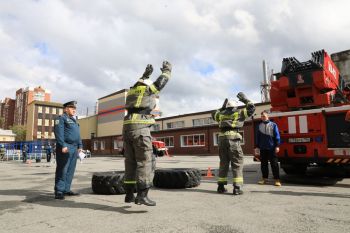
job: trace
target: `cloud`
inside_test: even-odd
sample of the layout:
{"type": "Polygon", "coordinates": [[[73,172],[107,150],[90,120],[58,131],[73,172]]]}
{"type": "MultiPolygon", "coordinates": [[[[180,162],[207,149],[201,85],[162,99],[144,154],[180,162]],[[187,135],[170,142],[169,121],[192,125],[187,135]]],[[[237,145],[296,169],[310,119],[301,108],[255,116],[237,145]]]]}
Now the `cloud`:
{"type": "Polygon", "coordinates": [[[260,101],[260,82],[262,78],[262,59],[267,60],[270,68],[279,71],[283,57],[294,56],[301,60],[308,59],[313,51],[323,49],[331,53],[349,49],[350,31],[346,30],[350,25],[350,17],[341,17],[347,14],[350,3],[344,0],[328,1],[275,0],[267,1],[232,1],[188,0],[168,1],[164,0],[122,1],[103,0],[86,2],[81,0],[73,1],[1,1],[0,6],[0,86],[1,98],[14,96],[16,90],[22,87],[40,85],[52,91],[52,101],[64,102],[73,99],[78,99],[80,111],[85,113],[87,106],[91,110],[98,98],[119,90],[132,86],[142,73],[146,65],[152,63],[156,70],[152,76],[153,81],[160,73],[159,69],[164,59],[169,60],[173,65],[172,79],[161,93],[161,106],[165,116],[184,113],[209,110],[219,107],[226,97],[234,98],[238,91],[243,91],[256,102],[260,101]]]}

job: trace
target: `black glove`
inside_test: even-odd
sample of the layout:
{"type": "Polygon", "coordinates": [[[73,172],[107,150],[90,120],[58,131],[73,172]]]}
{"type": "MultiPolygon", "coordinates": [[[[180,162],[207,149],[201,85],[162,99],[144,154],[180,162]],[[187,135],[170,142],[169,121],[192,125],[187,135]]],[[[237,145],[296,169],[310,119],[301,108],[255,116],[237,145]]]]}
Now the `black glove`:
{"type": "Polygon", "coordinates": [[[239,100],[240,101],[246,104],[249,102],[249,101],[243,92],[239,92],[237,95],[237,97],[239,100]]]}
{"type": "Polygon", "coordinates": [[[221,108],[220,107],[220,111],[227,109],[226,108],[226,104],[227,106],[228,99],[226,98],[221,108]]]}
{"type": "Polygon", "coordinates": [[[163,61],[162,68],[160,68],[162,72],[167,71],[171,72],[172,68],[172,65],[167,61],[163,61]]]}
{"type": "Polygon", "coordinates": [[[150,64],[148,64],[144,72],[142,77],[147,79],[152,74],[153,70],[153,66],[150,64]]]}

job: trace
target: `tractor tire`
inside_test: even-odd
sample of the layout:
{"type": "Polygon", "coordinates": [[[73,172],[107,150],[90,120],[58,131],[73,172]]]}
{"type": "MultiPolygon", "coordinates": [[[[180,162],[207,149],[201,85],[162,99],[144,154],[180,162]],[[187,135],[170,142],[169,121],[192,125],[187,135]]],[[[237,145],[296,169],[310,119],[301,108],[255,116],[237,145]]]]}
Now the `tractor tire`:
{"type": "Polygon", "coordinates": [[[125,191],[123,186],[124,182],[124,171],[118,171],[114,172],[102,172],[94,173],[92,177],[92,189],[94,193],[99,194],[111,195],[120,194],[125,194],[125,191]]]}
{"type": "Polygon", "coordinates": [[[189,168],[175,168],[173,169],[157,169],[155,172],[153,183],[155,187],[162,188],[175,189],[190,188],[199,186],[201,181],[201,171],[197,169],[189,168]]]}
{"type": "Polygon", "coordinates": [[[158,157],[160,157],[164,156],[164,151],[158,151],[157,154],[158,157]]]}

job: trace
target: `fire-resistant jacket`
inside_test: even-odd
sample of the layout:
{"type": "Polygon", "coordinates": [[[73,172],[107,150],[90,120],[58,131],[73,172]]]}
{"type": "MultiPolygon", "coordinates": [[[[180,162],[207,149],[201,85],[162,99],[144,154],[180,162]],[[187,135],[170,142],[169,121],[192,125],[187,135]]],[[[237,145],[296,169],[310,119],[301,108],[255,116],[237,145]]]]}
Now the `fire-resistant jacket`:
{"type": "Polygon", "coordinates": [[[138,81],[128,92],[126,100],[126,106],[127,114],[124,118],[124,130],[132,130],[139,129],[151,126],[155,123],[154,117],[150,112],[156,107],[156,99],[157,95],[164,87],[167,83],[170,78],[170,71],[164,70],[154,83],[150,83],[145,81],[145,82],[138,81]]]}
{"type": "Polygon", "coordinates": [[[255,108],[254,104],[252,102],[248,101],[246,104],[245,108],[241,109],[233,108],[219,109],[212,113],[212,116],[214,120],[218,122],[220,130],[219,137],[224,137],[230,139],[242,139],[242,137],[238,132],[239,129],[243,127],[245,119],[246,119],[254,114],[255,108]]]}

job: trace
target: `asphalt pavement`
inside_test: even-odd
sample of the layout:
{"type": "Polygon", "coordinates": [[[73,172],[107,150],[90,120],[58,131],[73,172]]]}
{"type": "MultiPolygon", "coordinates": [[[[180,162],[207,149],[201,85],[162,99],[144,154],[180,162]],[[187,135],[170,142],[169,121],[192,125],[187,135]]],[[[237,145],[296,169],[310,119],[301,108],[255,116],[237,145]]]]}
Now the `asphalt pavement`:
{"type": "MultiPolygon", "coordinates": [[[[281,170],[282,187],[276,187],[271,184],[258,186],[257,182],[261,176],[259,163],[254,162],[250,156],[245,158],[244,177],[245,183],[243,196],[232,196],[232,184],[228,185],[229,192],[225,194],[216,194],[216,178],[203,178],[200,186],[188,189],[178,189],[174,190],[153,188],[148,195],[157,202],[157,206],[150,207],[124,203],[124,195],[101,195],[93,194],[91,187],[91,177],[94,172],[109,171],[124,171],[124,160],[120,157],[94,157],[85,159],[82,164],[78,162],[72,190],[83,194],[75,197],[68,197],[63,201],[54,199],[53,191],[55,164],[45,162],[26,164],[16,161],[10,161],[0,162],[0,232],[40,233],[61,232],[71,233],[80,232],[124,232],[201,232],[205,233],[250,232],[323,232],[327,233],[336,232],[350,232],[350,178],[344,177],[344,173],[338,173],[333,170],[324,171],[316,168],[310,170],[305,177],[285,175],[281,170]]],[[[216,175],[219,161],[217,156],[177,156],[157,158],[157,168],[199,168],[205,172],[209,167],[216,175]]]]}

